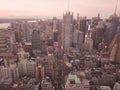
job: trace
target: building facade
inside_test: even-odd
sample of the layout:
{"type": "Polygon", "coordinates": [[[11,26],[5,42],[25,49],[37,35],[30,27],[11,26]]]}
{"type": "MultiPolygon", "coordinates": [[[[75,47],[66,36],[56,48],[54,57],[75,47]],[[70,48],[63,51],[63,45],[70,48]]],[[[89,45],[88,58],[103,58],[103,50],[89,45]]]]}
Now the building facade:
{"type": "Polygon", "coordinates": [[[73,31],[73,14],[72,14],[69,12],[68,12],[64,15],[63,16],[62,32],[62,43],[64,50],[64,52],[69,52],[70,49],[72,45],[73,31]]]}

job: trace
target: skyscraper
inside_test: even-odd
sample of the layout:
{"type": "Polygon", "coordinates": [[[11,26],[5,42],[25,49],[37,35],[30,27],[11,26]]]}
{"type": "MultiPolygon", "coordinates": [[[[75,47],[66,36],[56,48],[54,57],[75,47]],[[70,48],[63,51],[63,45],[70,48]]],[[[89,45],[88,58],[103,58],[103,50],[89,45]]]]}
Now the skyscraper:
{"type": "Polygon", "coordinates": [[[32,35],[32,49],[34,54],[36,55],[40,55],[41,51],[41,45],[40,32],[39,30],[33,30],[32,35]]]}
{"type": "Polygon", "coordinates": [[[81,49],[83,42],[84,33],[78,30],[74,30],[73,37],[73,44],[74,48],[79,50],[80,49],[81,49]]]}
{"type": "Polygon", "coordinates": [[[110,50],[110,58],[114,60],[116,64],[117,63],[120,63],[120,25],[117,30],[117,33],[114,37],[111,43],[110,44],[109,48],[110,50]]]}
{"type": "Polygon", "coordinates": [[[29,27],[27,22],[23,22],[21,26],[22,28],[22,34],[23,42],[30,42],[30,34],[29,27]]]}
{"type": "Polygon", "coordinates": [[[85,35],[87,31],[87,18],[85,17],[79,17],[79,15],[78,13],[77,20],[78,26],[78,30],[79,30],[84,33],[84,38],[83,41],[85,39],[85,35]]]}
{"type": "Polygon", "coordinates": [[[96,29],[95,32],[94,45],[95,48],[98,49],[99,42],[100,44],[104,39],[104,31],[105,31],[103,22],[101,21],[102,22],[98,22],[98,24],[95,29],[96,29]]]}
{"type": "Polygon", "coordinates": [[[73,29],[73,14],[72,14],[69,12],[68,12],[64,15],[63,16],[62,32],[62,43],[64,50],[64,52],[68,52],[70,49],[72,45],[73,29]]]}
{"type": "Polygon", "coordinates": [[[117,28],[119,24],[119,18],[115,13],[112,17],[111,15],[111,25],[109,33],[109,42],[111,42],[117,31],[117,28]]]}

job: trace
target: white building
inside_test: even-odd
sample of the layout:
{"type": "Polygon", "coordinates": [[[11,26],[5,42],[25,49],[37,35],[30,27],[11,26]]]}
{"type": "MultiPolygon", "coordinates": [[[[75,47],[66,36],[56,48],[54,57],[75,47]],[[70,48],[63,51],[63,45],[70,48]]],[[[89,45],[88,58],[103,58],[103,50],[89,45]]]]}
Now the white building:
{"type": "Polygon", "coordinates": [[[84,49],[90,51],[93,49],[93,40],[90,38],[86,37],[85,40],[84,45],[84,49]]]}
{"type": "Polygon", "coordinates": [[[96,90],[111,90],[110,86],[100,86],[96,88],[98,89],[96,90]]]}
{"type": "Polygon", "coordinates": [[[0,80],[9,79],[7,78],[12,78],[11,73],[11,72],[10,68],[2,66],[0,66],[0,80]]]}
{"type": "Polygon", "coordinates": [[[19,72],[20,76],[24,76],[25,75],[31,77],[36,77],[36,68],[37,66],[35,62],[30,60],[31,61],[27,60],[21,60],[18,64],[19,72]]]}
{"type": "Polygon", "coordinates": [[[113,90],[120,90],[120,83],[116,82],[113,88],[113,90]]]}
{"type": "Polygon", "coordinates": [[[18,54],[19,61],[20,60],[28,59],[29,57],[29,53],[24,51],[23,48],[20,48],[17,54],[18,54]]]}
{"type": "Polygon", "coordinates": [[[89,90],[89,81],[85,79],[81,80],[77,75],[73,74],[70,73],[68,76],[65,86],[65,90],[89,90]]]}

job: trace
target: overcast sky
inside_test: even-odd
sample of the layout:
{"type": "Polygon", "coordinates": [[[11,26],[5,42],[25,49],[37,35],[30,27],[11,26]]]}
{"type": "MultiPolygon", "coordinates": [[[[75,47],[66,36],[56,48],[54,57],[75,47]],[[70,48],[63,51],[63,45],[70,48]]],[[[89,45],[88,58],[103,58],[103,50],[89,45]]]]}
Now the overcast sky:
{"type": "MultiPolygon", "coordinates": [[[[17,16],[15,17],[22,16],[40,16],[51,17],[55,16],[58,17],[62,17],[64,11],[65,12],[66,12],[68,8],[68,0],[0,0],[0,17],[13,17],[17,16]]],[[[89,16],[87,17],[97,16],[97,13],[101,13],[101,17],[104,18],[109,16],[113,14],[115,9],[116,1],[117,0],[69,0],[69,10],[74,13],[74,15],[75,17],[78,12],[81,16],[89,16]]],[[[120,10],[120,9],[118,6],[118,13],[120,10]]],[[[117,5],[119,6],[120,4],[117,5]]]]}

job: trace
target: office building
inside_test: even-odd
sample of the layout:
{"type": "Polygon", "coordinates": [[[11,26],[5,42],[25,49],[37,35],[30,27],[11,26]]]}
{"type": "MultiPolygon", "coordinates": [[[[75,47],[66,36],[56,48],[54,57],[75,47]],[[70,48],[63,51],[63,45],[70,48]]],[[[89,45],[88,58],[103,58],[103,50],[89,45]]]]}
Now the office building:
{"type": "Polygon", "coordinates": [[[72,46],[73,30],[73,14],[72,14],[69,12],[68,12],[64,15],[63,16],[62,32],[62,43],[64,50],[64,52],[69,52],[69,51],[72,46]]]}
{"type": "Polygon", "coordinates": [[[80,50],[82,47],[83,43],[84,33],[78,30],[74,30],[73,35],[73,47],[78,50],[80,50]]]}
{"type": "Polygon", "coordinates": [[[17,54],[18,55],[18,59],[21,60],[28,59],[29,57],[29,53],[24,51],[23,48],[20,47],[17,54]]]}
{"type": "Polygon", "coordinates": [[[19,73],[20,77],[24,76],[25,75],[29,77],[36,78],[36,63],[34,61],[30,60],[21,60],[18,64],[19,73]]]}
{"type": "Polygon", "coordinates": [[[87,18],[85,17],[79,17],[79,13],[77,17],[77,22],[78,26],[77,24],[78,28],[78,31],[79,29],[82,33],[83,32],[84,36],[83,43],[85,39],[85,35],[87,31],[87,26],[88,28],[87,23],[87,18]]]}
{"type": "Polygon", "coordinates": [[[41,53],[41,46],[42,44],[40,36],[40,31],[38,30],[33,30],[32,35],[32,47],[33,53],[37,56],[39,56],[41,53]]]}
{"type": "Polygon", "coordinates": [[[22,22],[21,26],[22,32],[22,41],[25,42],[30,42],[30,35],[29,24],[26,22],[22,22]]]}

